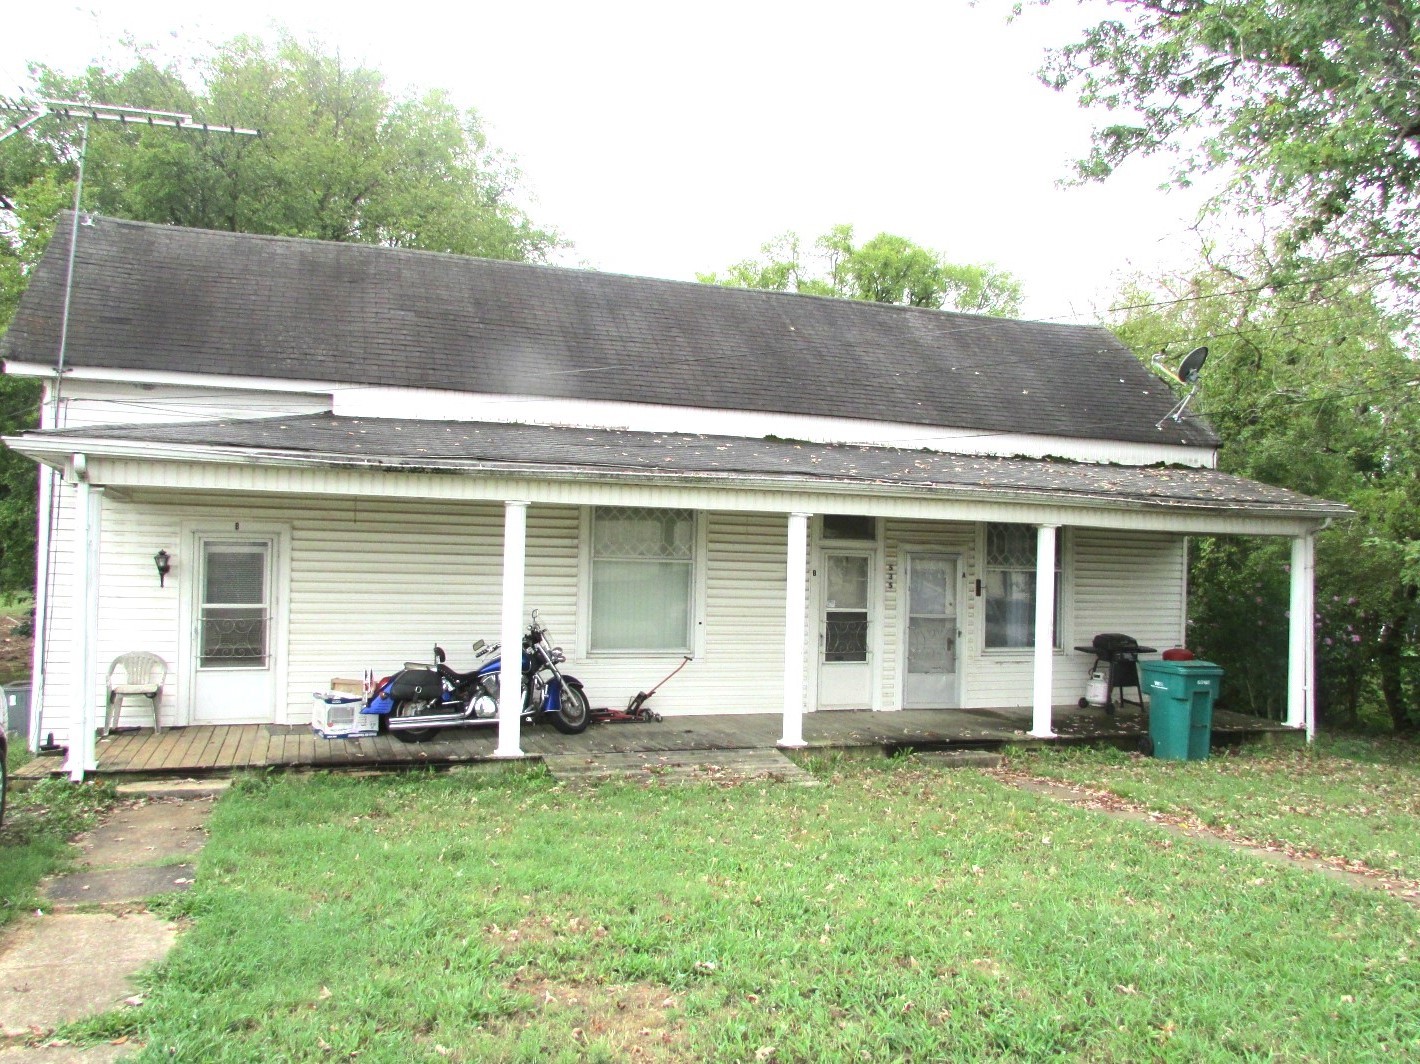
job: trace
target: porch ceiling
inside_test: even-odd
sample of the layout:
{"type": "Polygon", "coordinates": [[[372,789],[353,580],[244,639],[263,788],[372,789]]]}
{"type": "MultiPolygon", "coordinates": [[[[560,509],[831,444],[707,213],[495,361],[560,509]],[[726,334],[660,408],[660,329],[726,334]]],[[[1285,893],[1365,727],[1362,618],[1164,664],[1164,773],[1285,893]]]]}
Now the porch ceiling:
{"type": "Polygon", "coordinates": [[[905,489],[967,499],[1036,500],[1185,512],[1205,512],[1320,521],[1350,514],[1348,507],[1209,469],[1175,466],[1138,467],[1036,459],[963,456],[896,448],[820,444],[768,437],[763,439],[505,424],[356,418],[319,414],[265,419],[100,427],[31,433],[8,441],[21,452],[43,459],[77,452],[160,460],[274,462],[412,472],[479,472],[521,477],[566,476],[753,482],[768,487],[859,486],[866,494],[905,489]]]}

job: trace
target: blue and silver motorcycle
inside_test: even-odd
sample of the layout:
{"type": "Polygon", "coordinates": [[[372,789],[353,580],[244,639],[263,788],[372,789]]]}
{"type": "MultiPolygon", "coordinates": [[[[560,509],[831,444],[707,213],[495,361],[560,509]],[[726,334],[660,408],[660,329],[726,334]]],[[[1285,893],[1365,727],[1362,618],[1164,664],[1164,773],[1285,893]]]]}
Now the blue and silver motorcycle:
{"type": "MultiPolygon", "coordinates": [[[[481,639],[472,646],[476,655],[483,659],[475,669],[460,673],[447,665],[444,650],[435,646],[433,666],[407,663],[404,669],[378,682],[363,712],[382,716],[380,730],[405,741],[422,741],[441,729],[497,724],[501,667],[500,644],[487,645],[481,639]]],[[[533,610],[531,624],[521,640],[522,714],[525,724],[545,720],[565,734],[578,734],[586,729],[592,716],[582,683],[575,677],[561,673],[559,666],[567,660],[561,648],[550,645],[546,628],[540,624],[533,610]]]]}

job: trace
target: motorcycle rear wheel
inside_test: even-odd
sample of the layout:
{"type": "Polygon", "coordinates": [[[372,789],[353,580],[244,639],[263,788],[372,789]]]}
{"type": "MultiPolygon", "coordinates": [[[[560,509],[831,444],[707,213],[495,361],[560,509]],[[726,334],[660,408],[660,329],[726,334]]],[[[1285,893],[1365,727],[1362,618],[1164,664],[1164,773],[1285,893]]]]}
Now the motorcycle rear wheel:
{"type": "MultiPolygon", "coordinates": [[[[419,742],[427,739],[434,735],[437,729],[429,726],[430,728],[390,729],[388,733],[400,741],[408,743],[419,742]]],[[[402,701],[394,703],[389,715],[390,719],[401,718],[419,715],[418,706],[430,706],[429,702],[402,701]]]]}
{"type": "Polygon", "coordinates": [[[590,707],[582,688],[565,683],[562,688],[559,710],[551,715],[551,724],[560,732],[567,734],[578,734],[586,730],[590,722],[590,707]]]}

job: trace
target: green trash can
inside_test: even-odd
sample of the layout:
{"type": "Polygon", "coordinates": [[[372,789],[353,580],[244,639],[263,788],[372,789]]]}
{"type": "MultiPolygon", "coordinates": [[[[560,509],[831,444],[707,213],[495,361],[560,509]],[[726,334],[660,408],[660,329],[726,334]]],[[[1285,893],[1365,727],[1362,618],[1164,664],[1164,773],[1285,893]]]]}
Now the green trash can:
{"type": "Polygon", "coordinates": [[[1142,688],[1149,696],[1149,737],[1154,757],[1181,760],[1207,760],[1210,750],[1213,707],[1219,693],[1224,669],[1210,662],[1194,660],[1190,661],[1140,661],[1138,665],[1142,688]]]}

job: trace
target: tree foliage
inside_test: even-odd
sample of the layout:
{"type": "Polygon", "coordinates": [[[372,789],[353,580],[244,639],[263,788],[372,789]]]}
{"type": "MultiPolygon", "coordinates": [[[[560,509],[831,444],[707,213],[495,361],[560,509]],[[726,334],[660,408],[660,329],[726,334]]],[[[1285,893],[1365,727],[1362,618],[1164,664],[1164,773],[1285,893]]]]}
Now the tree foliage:
{"type": "MultiPolygon", "coordinates": [[[[76,78],[39,66],[36,96],[87,100],[190,113],[209,123],[257,128],[260,138],[93,124],[86,168],[86,206],[110,215],[186,226],[389,245],[508,259],[540,259],[560,243],[556,232],[536,226],[518,204],[520,177],[515,167],[489,144],[477,113],[459,110],[441,90],[403,97],[391,93],[378,70],[346,64],[339,55],[284,37],[273,47],[243,36],[194,64],[195,75],[138,53],[124,70],[92,67],[76,78]]],[[[11,150],[0,149],[0,192],[12,203],[25,203],[32,180],[70,173],[75,155],[76,123],[52,118],[43,120],[11,150]]]]}
{"type": "Polygon", "coordinates": [[[807,255],[799,235],[791,231],[761,246],[761,258],[741,260],[722,273],[697,274],[698,281],[706,283],[932,308],[1011,316],[1019,314],[1022,295],[1020,281],[991,265],[958,264],[903,237],[882,233],[856,246],[852,226],[840,224],[815,240],[807,255]]]}
{"type": "Polygon", "coordinates": [[[1186,182],[1201,173],[1225,167],[1233,180],[1225,199],[1232,204],[1274,207],[1287,219],[1283,245],[1288,251],[1350,255],[1354,262],[1385,266],[1392,281],[1409,290],[1420,288],[1420,19],[1420,0],[1128,0],[1085,31],[1081,40],[1053,51],[1041,76],[1058,89],[1074,88],[1082,105],[1106,108],[1119,116],[1095,130],[1092,150],[1077,166],[1083,179],[1104,179],[1129,157],[1169,150],[1177,155],[1177,179],[1186,182]]]}
{"type": "MultiPolygon", "coordinates": [[[[84,208],[119,217],[204,228],[366,243],[520,260],[542,260],[563,241],[554,230],[536,225],[521,206],[521,177],[510,161],[490,145],[477,113],[461,110],[440,90],[403,96],[390,92],[378,70],[346,64],[338,55],[284,36],[273,47],[244,36],[185,66],[161,63],[139,51],[116,70],[95,66],[76,76],[38,65],[33,95],[38,98],[81,100],[188,113],[209,124],[257,128],[260,138],[92,122],[85,165],[84,208]]],[[[80,133],[78,123],[51,116],[0,144],[0,330],[9,324],[29,272],[48,243],[55,214],[72,201],[80,133]]],[[[1,592],[29,589],[33,578],[34,465],[6,450],[0,456],[1,592]]],[[[13,378],[0,378],[0,428],[9,433],[34,426],[34,387],[13,378]]]]}
{"type": "MultiPolygon", "coordinates": [[[[1410,359],[1404,320],[1387,311],[1379,294],[1348,279],[1274,287],[1258,279],[1271,276],[1273,263],[1255,260],[1246,271],[1211,263],[1195,275],[1128,291],[1116,333],[1137,351],[1171,350],[1174,358],[1195,344],[1208,344],[1210,355],[1196,402],[1224,439],[1219,463],[1227,471],[1351,505],[1357,515],[1319,537],[1316,623],[1320,712],[1333,721],[1356,725],[1378,708],[1397,731],[1420,729],[1420,425],[1420,368],[1410,359]]],[[[1289,551],[1287,543],[1252,539],[1201,539],[1194,553],[1191,586],[1192,642],[1228,669],[1230,692],[1255,710],[1277,716],[1284,706],[1289,551]]]]}

